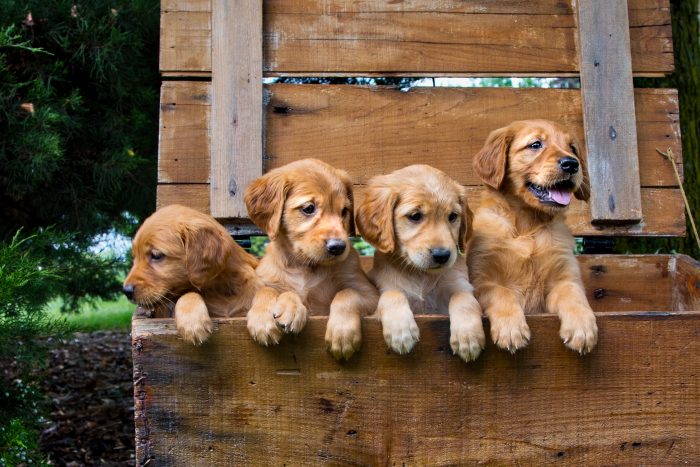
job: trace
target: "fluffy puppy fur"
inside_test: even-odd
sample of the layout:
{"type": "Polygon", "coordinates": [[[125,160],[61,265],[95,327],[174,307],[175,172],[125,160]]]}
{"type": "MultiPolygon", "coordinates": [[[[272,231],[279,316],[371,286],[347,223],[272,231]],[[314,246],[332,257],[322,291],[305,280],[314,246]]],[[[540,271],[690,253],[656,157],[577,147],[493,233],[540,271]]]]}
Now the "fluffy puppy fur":
{"type": "Polygon", "coordinates": [[[590,352],[597,343],[597,328],[595,316],[587,300],[578,264],[573,254],[574,240],[564,221],[566,208],[572,196],[585,201],[590,197],[585,155],[570,134],[553,122],[542,120],[516,121],[490,134],[484,146],[474,159],[474,169],[486,186],[476,213],[474,226],[475,232],[469,246],[468,261],[477,297],[490,321],[492,339],[501,348],[513,352],[526,346],[531,337],[524,313],[546,310],[561,317],[560,335],[567,347],[582,354],[590,352]]]}
{"type": "Polygon", "coordinates": [[[199,344],[207,340],[212,330],[211,316],[225,317],[240,316],[250,308],[255,293],[263,284],[254,272],[258,261],[242,249],[216,220],[195,210],[179,205],[170,205],[159,210],[147,218],[134,237],[132,247],[134,262],[131,270],[124,282],[124,292],[131,301],[143,308],[150,310],[155,317],[167,317],[174,311],[177,329],[182,337],[193,344],[199,344]]]}
{"type": "Polygon", "coordinates": [[[328,349],[335,358],[350,358],[361,346],[361,315],[370,313],[376,306],[378,294],[361,269],[359,256],[349,242],[349,236],[353,231],[353,204],[351,180],[346,173],[318,160],[304,159],[273,170],[253,182],[246,191],[245,200],[250,217],[271,239],[256,271],[266,286],[258,292],[248,316],[248,329],[254,340],[263,345],[277,344],[283,333],[299,333],[303,328],[309,315],[329,315],[325,339],[328,349]]]}
{"type": "Polygon", "coordinates": [[[399,354],[409,353],[420,338],[412,310],[429,313],[450,312],[450,344],[453,352],[468,362],[478,357],[485,344],[481,308],[473,295],[473,289],[469,281],[466,261],[460,257],[471,234],[472,214],[468,206],[465,189],[442,172],[428,165],[412,165],[385,175],[375,177],[369,181],[365,197],[356,214],[358,229],[362,236],[376,248],[373,267],[368,276],[381,292],[376,314],[382,324],[385,341],[388,347],[399,354]]]}

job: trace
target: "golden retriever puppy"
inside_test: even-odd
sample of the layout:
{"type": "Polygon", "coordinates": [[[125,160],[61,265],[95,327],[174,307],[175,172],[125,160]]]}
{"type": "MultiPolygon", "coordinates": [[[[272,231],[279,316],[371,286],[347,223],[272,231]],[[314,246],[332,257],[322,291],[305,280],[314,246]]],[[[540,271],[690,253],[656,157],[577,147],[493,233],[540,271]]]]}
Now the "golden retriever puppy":
{"type": "Polygon", "coordinates": [[[530,332],[524,314],[545,310],[558,314],[561,322],[560,335],[567,347],[581,354],[589,353],[597,343],[597,328],[595,316],[587,300],[578,264],[573,254],[574,240],[564,221],[565,211],[573,196],[581,200],[588,200],[590,191],[585,156],[570,134],[553,122],[542,120],[516,121],[506,127],[493,131],[474,160],[474,169],[486,186],[475,216],[474,234],[469,245],[468,261],[477,297],[490,321],[492,339],[501,348],[513,352],[526,346],[530,338],[530,332]]]}
{"type": "Polygon", "coordinates": [[[377,318],[381,321],[386,345],[395,352],[401,354],[410,352],[419,339],[419,331],[412,312],[440,313],[450,312],[450,344],[453,352],[468,362],[478,357],[485,344],[481,307],[473,295],[473,289],[469,281],[466,261],[462,256],[471,233],[472,215],[467,202],[465,189],[442,172],[428,165],[412,165],[385,175],[375,177],[369,181],[365,197],[357,212],[356,219],[359,232],[376,250],[373,268],[368,275],[381,293],[376,313],[377,318]]]}
{"type": "Polygon", "coordinates": [[[375,310],[378,294],[361,269],[358,254],[349,242],[349,235],[354,231],[352,185],[348,174],[316,159],[304,159],[273,170],[253,182],[246,191],[245,200],[250,217],[271,239],[256,271],[266,286],[259,291],[248,315],[248,329],[254,340],[263,345],[277,344],[283,333],[299,333],[303,328],[309,315],[329,315],[325,339],[328,349],[336,359],[349,358],[361,347],[361,316],[375,310]]]}
{"type": "Polygon", "coordinates": [[[174,311],[177,330],[184,339],[194,344],[200,344],[207,340],[212,330],[211,316],[226,317],[243,315],[251,306],[254,295],[262,283],[255,273],[257,260],[242,249],[231,237],[224,227],[211,217],[190,208],[178,205],[171,205],[154,212],[140,227],[133,240],[133,267],[123,283],[123,291],[127,298],[141,307],[150,310],[157,317],[168,317],[174,311]]]}

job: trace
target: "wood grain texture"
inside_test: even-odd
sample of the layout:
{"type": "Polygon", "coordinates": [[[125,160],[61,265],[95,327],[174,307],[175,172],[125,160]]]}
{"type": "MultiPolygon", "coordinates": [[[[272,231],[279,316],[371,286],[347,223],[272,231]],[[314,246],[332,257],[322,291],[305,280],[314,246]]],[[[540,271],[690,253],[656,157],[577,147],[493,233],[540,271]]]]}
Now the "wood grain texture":
{"type": "Polygon", "coordinates": [[[449,324],[446,316],[417,317],[422,339],[410,356],[400,356],[387,352],[377,321],[364,319],[362,350],[348,363],[340,364],[324,351],[325,317],[313,317],[298,338],[285,338],[277,348],[262,348],[249,339],[243,318],[215,320],[215,330],[209,342],[196,348],[177,338],[173,320],[134,319],[132,329],[134,367],[137,462],[158,465],[383,465],[544,464],[595,465],[671,465],[700,463],[700,311],[681,313],[599,313],[600,342],[592,354],[583,358],[564,348],[558,336],[558,317],[551,315],[528,316],[533,338],[528,348],[513,356],[489,344],[478,361],[466,365],[449,351],[449,324]]]}
{"type": "MultiPolygon", "coordinates": [[[[455,76],[481,75],[485,73],[507,75],[569,75],[578,73],[576,32],[572,1],[548,0],[515,0],[507,1],[461,0],[394,2],[375,0],[357,1],[267,0],[263,2],[265,35],[264,50],[265,72],[271,75],[365,75],[400,74],[406,76],[444,75],[455,76]]],[[[207,35],[211,20],[206,10],[208,1],[171,0],[162,3],[161,70],[173,76],[197,75],[211,70],[211,48],[207,35]]],[[[636,76],[656,76],[673,71],[673,59],[669,0],[629,0],[629,9],[633,67],[636,76]]]]}
{"type": "MultiPolygon", "coordinates": [[[[593,226],[590,222],[590,212],[588,205],[578,200],[573,200],[567,214],[567,223],[575,236],[685,236],[685,216],[681,195],[679,189],[661,188],[642,188],[642,208],[644,215],[643,221],[638,224],[623,226],[593,226]]],[[[160,184],[157,189],[157,206],[160,207],[176,203],[185,205],[209,214],[208,184],[160,184]]],[[[481,188],[477,186],[468,186],[470,206],[474,209],[478,207],[481,188]]],[[[355,186],[354,194],[359,201],[363,195],[363,185],[355,186]]]]}
{"type": "Polygon", "coordinates": [[[688,310],[696,310],[700,309],[700,262],[686,255],[679,255],[674,258],[675,262],[672,266],[676,275],[673,281],[673,285],[672,296],[675,310],[683,311],[688,310]]]}
{"type": "Polygon", "coordinates": [[[247,0],[212,0],[212,55],[213,59],[212,78],[212,104],[210,126],[210,210],[216,218],[241,218],[247,216],[243,195],[247,185],[262,174],[263,136],[262,89],[262,5],[258,2],[251,2],[247,0]]]}
{"type": "MultiPolygon", "coordinates": [[[[280,85],[266,86],[270,101],[267,107],[265,171],[305,157],[316,157],[349,171],[355,183],[364,183],[373,175],[390,171],[414,163],[429,163],[445,171],[465,185],[479,184],[472,170],[471,157],[478,151],[490,131],[515,119],[530,118],[548,118],[565,123],[579,139],[583,138],[580,91],[552,89],[465,88],[415,88],[406,93],[384,87],[301,85],[280,85]]],[[[159,182],[164,183],[207,183],[209,178],[208,139],[209,83],[183,81],[163,83],[161,117],[161,144],[159,156],[159,182]]],[[[678,186],[671,166],[654,149],[670,147],[680,156],[681,150],[677,91],[670,89],[637,89],[636,94],[639,154],[642,186],[678,186]]],[[[676,166],[682,171],[682,162],[676,166]]]]}
{"type": "Polygon", "coordinates": [[[580,59],[583,118],[588,156],[591,191],[590,205],[593,223],[638,223],[642,217],[641,195],[639,189],[640,166],[638,161],[637,130],[635,115],[635,101],[632,74],[627,0],[578,0],[577,5],[577,17],[580,59]]]}

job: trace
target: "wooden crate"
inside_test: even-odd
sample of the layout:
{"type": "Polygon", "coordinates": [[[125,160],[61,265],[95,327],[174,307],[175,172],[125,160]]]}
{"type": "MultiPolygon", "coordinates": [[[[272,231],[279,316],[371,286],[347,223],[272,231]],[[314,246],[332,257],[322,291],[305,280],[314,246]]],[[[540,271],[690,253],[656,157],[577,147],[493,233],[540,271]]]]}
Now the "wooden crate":
{"type": "MultiPolygon", "coordinates": [[[[240,198],[248,182],[265,171],[305,157],[317,157],[350,172],[358,198],[369,177],[417,162],[442,168],[469,189],[471,208],[477,208],[480,185],[470,162],[489,131],[516,119],[547,118],[564,123],[588,147],[594,188],[591,205],[573,201],[566,220],[576,236],[684,236],[685,216],[674,168],[655,150],[672,148],[682,177],[681,140],[676,89],[632,89],[632,76],[661,76],[674,70],[669,0],[416,0],[397,2],[374,0],[161,0],[161,57],[162,76],[158,186],[158,207],[177,202],[213,214],[235,234],[257,232],[245,217],[240,198]],[[262,77],[426,76],[582,76],[582,89],[414,88],[408,91],[382,86],[262,84],[262,77]]],[[[467,464],[483,462],[501,464],[700,464],[700,264],[684,255],[579,256],[589,300],[597,315],[601,339],[590,356],[579,357],[560,344],[557,317],[540,313],[527,316],[534,337],[529,347],[513,356],[490,344],[475,363],[466,364],[450,354],[447,316],[420,316],[421,342],[408,357],[388,353],[377,322],[364,318],[362,350],[348,363],[339,363],[326,353],[323,341],[326,319],[314,316],[302,334],[270,349],[257,346],[248,336],[243,318],[219,319],[210,342],[197,348],[180,341],[171,320],[133,319],[133,335],[137,463],[150,465],[467,464]]]]}
{"type": "Polygon", "coordinates": [[[278,347],[264,349],[249,338],[244,318],[217,319],[211,340],[199,348],[179,339],[172,320],[135,319],[133,325],[137,458],[141,463],[152,458],[156,465],[294,465],[329,463],[335,465],[445,465],[482,463],[540,465],[560,461],[576,465],[643,464],[697,464],[700,454],[700,289],[699,263],[684,256],[580,256],[590,303],[598,314],[599,344],[590,356],[581,357],[565,348],[558,337],[558,317],[545,314],[527,316],[533,337],[529,347],[513,356],[489,343],[477,362],[466,364],[450,352],[447,316],[417,316],[422,339],[411,354],[402,357],[387,351],[378,322],[365,317],[361,352],[347,363],[339,363],[324,350],[325,317],[313,317],[299,337],[286,337],[278,347]]]}

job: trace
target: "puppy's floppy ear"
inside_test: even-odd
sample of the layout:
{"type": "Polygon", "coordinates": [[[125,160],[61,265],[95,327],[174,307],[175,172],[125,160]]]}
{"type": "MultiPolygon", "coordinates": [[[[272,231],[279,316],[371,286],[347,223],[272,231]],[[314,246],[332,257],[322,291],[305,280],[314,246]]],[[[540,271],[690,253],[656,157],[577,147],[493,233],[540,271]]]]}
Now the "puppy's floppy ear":
{"type": "Polygon", "coordinates": [[[357,227],[361,236],[378,250],[383,253],[389,253],[393,251],[395,247],[393,219],[393,213],[398,197],[392,188],[388,185],[378,181],[370,181],[361,205],[358,206],[356,218],[357,227]]]}
{"type": "Polygon", "coordinates": [[[460,201],[463,210],[462,215],[462,222],[460,228],[458,241],[459,252],[465,252],[467,242],[471,238],[473,230],[473,213],[469,207],[467,199],[466,189],[459,185],[460,201]]]}
{"type": "Polygon", "coordinates": [[[217,276],[224,270],[229,257],[232,251],[231,238],[225,238],[229,234],[211,225],[186,225],[182,231],[185,250],[185,263],[189,281],[195,288],[200,289],[217,276]]]}
{"type": "Polygon", "coordinates": [[[244,200],[251,220],[267,234],[272,241],[278,236],[281,225],[283,209],[289,187],[286,177],[283,172],[279,172],[274,170],[253,181],[246,190],[244,200]]]}
{"type": "Polygon", "coordinates": [[[350,203],[349,208],[349,213],[347,219],[348,224],[344,223],[349,235],[351,236],[355,235],[354,208],[353,186],[352,181],[349,175],[345,170],[335,169],[338,176],[341,180],[345,187],[348,199],[350,203]]]}
{"type": "Polygon", "coordinates": [[[511,138],[510,134],[509,127],[505,127],[492,131],[489,135],[482,149],[477,153],[473,161],[473,166],[476,173],[485,184],[495,189],[499,189],[504,179],[508,152],[511,138]]]}
{"type": "Polygon", "coordinates": [[[582,176],[582,182],[578,190],[574,194],[577,199],[584,201],[588,201],[590,197],[590,181],[587,166],[587,156],[579,143],[575,141],[572,145],[572,148],[580,163],[580,169],[582,176]]]}

